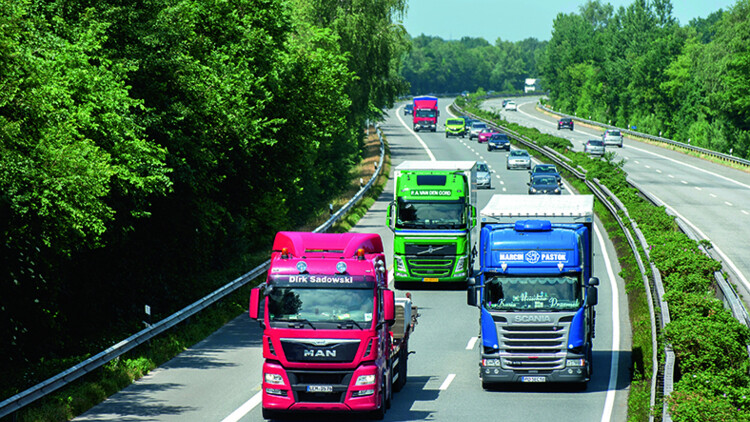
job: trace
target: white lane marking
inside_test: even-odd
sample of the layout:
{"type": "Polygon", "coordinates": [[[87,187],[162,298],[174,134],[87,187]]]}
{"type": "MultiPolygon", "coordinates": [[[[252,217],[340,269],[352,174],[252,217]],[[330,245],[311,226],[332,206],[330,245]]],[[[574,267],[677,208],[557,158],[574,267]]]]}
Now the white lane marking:
{"type": "Polygon", "coordinates": [[[262,394],[260,391],[242,405],[228,416],[221,421],[223,422],[237,422],[254,408],[261,403],[262,394]]]}
{"type": "Polygon", "coordinates": [[[662,173],[662,170],[658,169],[655,171],[660,174],[662,173]]]}
{"type": "Polygon", "coordinates": [[[441,391],[447,390],[454,378],[455,378],[456,374],[449,374],[439,388],[439,390],[443,390],[441,391]]]}
{"type": "Polygon", "coordinates": [[[750,213],[746,212],[748,211],[742,210],[741,211],[742,213],[746,215],[750,215],[750,213]]]}
{"type": "Polygon", "coordinates": [[[646,168],[651,169],[651,166],[649,165],[645,165],[646,168]]]}
{"type": "Polygon", "coordinates": [[[686,184],[688,184],[688,182],[684,180],[681,180],[681,183],[686,184]]]}
{"type": "Polygon", "coordinates": [[[616,391],[619,368],[620,327],[619,322],[619,293],[615,277],[602,235],[597,226],[593,225],[605,262],[612,292],[612,343],[611,347],[612,353],[612,360],[610,370],[608,386],[601,422],[609,422],[612,417],[613,408],[616,391]]]}
{"type": "Polygon", "coordinates": [[[413,134],[420,143],[430,158],[431,161],[437,161],[435,157],[431,151],[424,142],[418,134],[403,121],[401,114],[402,107],[397,109],[397,118],[406,129],[412,134],[413,134]]]}
{"type": "MultiPolygon", "coordinates": [[[[741,282],[746,289],[750,291],[750,283],[729,257],[723,253],[723,251],[714,243],[712,243],[712,248],[722,259],[726,264],[730,266],[741,282]]],[[[664,204],[666,209],[670,210],[673,214],[677,216],[690,226],[695,233],[701,238],[706,240],[710,240],[702,231],[691,222],[674,209],[652,193],[650,194],[661,203],[664,204]]],[[[712,193],[711,195],[715,197],[712,193]]]]}
{"type": "Polygon", "coordinates": [[[733,204],[727,201],[724,202],[724,203],[729,206],[733,206],[733,204]]]}
{"type": "Polygon", "coordinates": [[[699,191],[702,191],[702,188],[697,186],[695,186],[695,189],[699,191]]]}
{"type": "Polygon", "coordinates": [[[676,177],[674,175],[670,174],[669,173],[668,177],[673,179],[676,177]]]}
{"type": "Polygon", "coordinates": [[[504,192],[508,191],[507,190],[507,188],[503,187],[502,190],[504,192]]]}
{"type": "Polygon", "coordinates": [[[709,195],[714,198],[718,197],[717,196],[716,194],[710,193],[709,195]]]}
{"type": "Polygon", "coordinates": [[[469,341],[466,347],[466,350],[472,350],[474,347],[478,339],[478,337],[472,337],[469,341]]]}

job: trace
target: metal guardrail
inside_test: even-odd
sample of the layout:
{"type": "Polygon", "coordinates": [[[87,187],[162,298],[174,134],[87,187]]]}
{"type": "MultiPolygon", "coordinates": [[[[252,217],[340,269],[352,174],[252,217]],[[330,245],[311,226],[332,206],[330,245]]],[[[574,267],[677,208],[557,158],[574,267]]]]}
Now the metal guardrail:
{"type": "MultiPolygon", "coordinates": [[[[146,328],[88,359],[28,389],[0,402],[0,418],[12,413],[79,378],[99,368],[108,362],[118,357],[182,322],[247,284],[267,271],[270,265],[270,259],[262,264],[210,294],[191,304],[172,315],[146,328]]],[[[313,232],[326,232],[355,204],[366,194],[379,176],[384,162],[385,151],[382,131],[378,125],[376,128],[380,143],[380,157],[375,172],[368,182],[341,208],[324,223],[313,232]]]]}
{"type": "Polygon", "coordinates": [[[750,160],[744,159],[727,154],[699,147],[693,146],[688,143],[676,141],[670,139],[639,132],[633,130],[620,128],[603,123],[578,117],[574,115],[565,114],[550,108],[540,103],[539,107],[548,112],[563,117],[570,118],[576,121],[599,127],[610,129],[617,129],[624,133],[632,136],[672,145],[698,153],[718,158],[725,161],[746,166],[750,166],[750,160]]]}
{"type": "MultiPolygon", "coordinates": [[[[617,213],[617,209],[621,209],[627,217],[627,211],[621,201],[605,187],[596,180],[592,181],[586,180],[585,169],[572,167],[566,158],[561,158],[559,153],[546,147],[541,147],[532,140],[508,128],[496,125],[492,122],[470,113],[453,104],[453,108],[460,113],[483,121],[491,127],[506,133],[514,140],[538,152],[583,181],[594,194],[608,209],[618,222],[627,238],[640,269],[644,283],[649,305],[652,333],[652,350],[653,368],[650,397],[650,408],[654,408],[656,403],[657,387],[661,378],[670,382],[662,382],[664,388],[663,393],[665,397],[673,390],[674,365],[675,361],[671,346],[664,346],[667,352],[663,372],[658,371],[658,344],[657,329],[663,328],[665,324],[669,321],[668,308],[663,300],[663,288],[658,270],[651,262],[651,268],[654,279],[653,287],[649,281],[647,273],[639,252],[629,231],[617,213]],[[658,313],[662,316],[658,328],[656,324],[656,306],[660,307],[658,313]],[[609,197],[618,206],[616,207],[610,203],[609,197]],[[656,301],[652,294],[656,290],[656,301]]],[[[631,220],[631,224],[638,236],[643,249],[648,252],[648,245],[637,227],[636,223],[631,220]]],[[[664,404],[662,411],[662,420],[670,422],[671,418],[664,404]]],[[[653,412],[650,412],[650,421],[654,420],[653,412]]]]}

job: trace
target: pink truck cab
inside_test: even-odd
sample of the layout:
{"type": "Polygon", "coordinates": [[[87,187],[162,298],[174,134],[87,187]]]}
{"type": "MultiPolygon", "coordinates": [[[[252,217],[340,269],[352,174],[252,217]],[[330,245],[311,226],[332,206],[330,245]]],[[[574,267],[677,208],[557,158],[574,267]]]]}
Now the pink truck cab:
{"type": "Polygon", "coordinates": [[[334,234],[295,232],[280,232],[276,234],[267,281],[251,291],[249,311],[250,317],[259,321],[264,329],[263,340],[262,410],[264,418],[271,419],[298,412],[368,412],[377,419],[382,419],[394,392],[400,390],[406,382],[409,337],[416,324],[417,308],[412,306],[410,298],[396,299],[393,290],[389,290],[382,241],[378,234],[348,233],[334,234]]]}
{"type": "Polygon", "coordinates": [[[413,98],[413,127],[414,131],[418,132],[421,130],[429,130],[435,133],[437,126],[437,122],[439,114],[437,97],[431,96],[419,96],[413,98]]]}

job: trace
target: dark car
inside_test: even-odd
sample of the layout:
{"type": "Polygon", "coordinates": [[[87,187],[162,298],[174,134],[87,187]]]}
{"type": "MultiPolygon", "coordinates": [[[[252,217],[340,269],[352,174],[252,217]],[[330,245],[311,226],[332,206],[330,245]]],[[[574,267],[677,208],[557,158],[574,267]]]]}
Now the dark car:
{"type": "Polygon", "coordinates": [[[404,115],[409,115],[413,114],[413,104],[409,104],[404,107],[404,115]]]}
{"type": "Polygon", "coordinates": [[[572,119],[570,118],[562,118],[558,120],[558,124],[557,128],[558,130],[563,129],[567,129],[574,130],[574,123],[572,119]]]}
{"type": "Polygon", "coordinates": [[[510,152],[510,140],[506,134],[499,133],[495,133],[489,138],[487,146],[487,151],[492,151],[496,149],[503,149],[510,152]]]}
{"type": "Polygon", "coordinates": [[[547,175],[554,176],[559,184],[561,183],[561,176],[557,169],[555,165],[551,164],[539,164],[535,165],[531,171],[529,171],[530,175],[530,180],[536,176],[543,175],[547,175]]]}
{"type": "Polygon", "coordinates": [[[552,175],[541,175],[533,176],[528,184],[529,188],[528,192],[530,195],[539,194],[561,194],[561,191],[564,187],[558,183],[556,178],[552,175]]]}

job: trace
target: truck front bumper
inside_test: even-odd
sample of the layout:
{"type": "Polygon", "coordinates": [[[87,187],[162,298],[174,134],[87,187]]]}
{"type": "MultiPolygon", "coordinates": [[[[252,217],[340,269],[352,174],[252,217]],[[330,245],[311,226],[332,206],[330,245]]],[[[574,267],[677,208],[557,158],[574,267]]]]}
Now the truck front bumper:
{"type": "Polygon", "coordinates": [[[364,365],[357,368],[353,371],[318,371],[286,369],[276,362],[265,362],[263,366],[262,398],[262,408],[274,411],[314,411],[328,412],[369,411],[377,409],[379,405],[379,387],[380,379],[378,367],[373,365],[364,365]],[[356,385],[356,381],[360,376],[375,375],[375,383],[364,385],[356,385]],[[315,378],[315,372],[319,372],[325,381],[319,383],[315,378]],[[339,382],[331,382],[333,372],[339,374],[339,382]],[[267,374],[271,374],[271,378],[275,378],[273,383],[268,382],[267,374]],[[304,374],[305,379],[296,374],[304,374]]]}
{"type": "Polygon", "coordinates": [[[491,384],[498,383],[519,383],[523,382],[536,383],[543,383],[547,382],[554,383],[584,383],[590,381],[590,375],[586,367],[567,367],[555,370],[537,371],[517,371],[505,369],[500,367],[482,366],[480,361],[480,377],[483,383],[491,384]]]}

